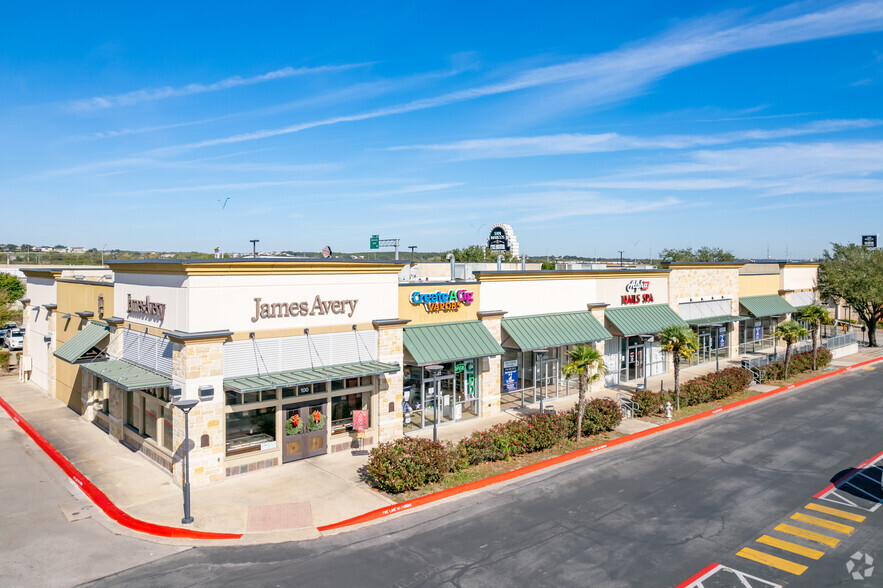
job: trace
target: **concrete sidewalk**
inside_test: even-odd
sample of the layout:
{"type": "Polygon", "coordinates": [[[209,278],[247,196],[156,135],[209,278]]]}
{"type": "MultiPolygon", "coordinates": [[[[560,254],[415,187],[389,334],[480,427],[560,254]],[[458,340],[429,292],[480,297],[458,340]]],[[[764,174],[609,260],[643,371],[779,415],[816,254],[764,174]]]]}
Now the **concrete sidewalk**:
{"type": "MultiPolygon", "coordinates": [[[[217,484],[192,490],[192,513],[196,522],[188,528],[204,531],[244,534],[237,544],[275,542],[314,538],[320,535],[316,528],[393,504],[391,500],[372,490],[360,480],[359,471],[367,462],[367,456],[344,452],[314,458],[229,478],[217,484]]],[[[173,484],[169,475],[140,454],[133,452],[32,384],[19,382],[13,377],[0,377],[0,396],[4,399],[116,505],[130,515],[147,522],[182,528],[182,489],[173,484]]],[[[537,404],[507,410],[496,417],[449,424],[438,428],[440,440],[457,441],[478,428],[484,429],[538,410],[537,404]]],[[[862,348],[858,354],[838,359],[836,365],[848,365],[883,356],[883,349],[862,348]]],[[[634,384],[607,389],[595,386],[590,396],[615,398],[618,392],[634,392],[634,384]]],[[[714,370],[714,363],[681,369],[681,382],[714,370]]],[[[577,400],[576,393],[546,401],[558,411],[569,410],[577,400]]],[[[673,387],[672,375],[648,378],[648,388],[673,387]]],[[[638,421],[624,421],[623,433],[635,432],[628,427],[638,421]]],[[[433,429],[426,429],[418,435],[431,438],[433,429]]],[[[193,544],[199,541],[168,540],[172,542],[193,544]]],[[[117,533],[120,527],[108,522],[117,533]]]]}

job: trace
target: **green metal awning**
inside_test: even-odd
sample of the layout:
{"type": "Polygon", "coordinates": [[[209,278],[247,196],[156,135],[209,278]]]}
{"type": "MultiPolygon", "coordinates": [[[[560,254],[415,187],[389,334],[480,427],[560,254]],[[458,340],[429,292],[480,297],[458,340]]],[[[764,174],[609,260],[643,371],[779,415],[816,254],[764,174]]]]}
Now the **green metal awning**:
{"type": "Polygon", "coordinates": [[[54,352],[55,356],[69,363],[74,363],[104,339],[109,333],[109,326],[103,323],[95,321],[90,321],[84,328],[54,352]]]}
{"type": "Polygon", "coordinates": [[[502,355],[505,351],[480,321],[463,321],[439,324],[407,326],[404,330],[404,346],[419,366],[427,365],[480,357],[502,355]]]}
{"type": "Polygon", "coordinates": [[[760,296],[742,297],[739,301],[742,306],[754,317],[759,318],[792,313],[798,310],[779,295],[762,295],[760,296]]]}
{"type": "Polygon", "coordinates": [[[645,334],[652,334],[659,333],[667,327],[673,325],[688,325],[668,304],[654,304],[631,307],[607,308],[604,315],[625,337],[645,334]]]}
{"type": "Polygon", "coordinates": [[[225,390],[230,390],[241,393],[247,393],[274,389],[278,387],[291,387],[308,384],[364,376],[395,372],[399,371],[400,365],[372,361],[341,364],[313,368],[309,368],[228,378],[223,379],[225,390]]]}
{"type": "Polygon", "coordinates": [[[502,326],[518,347],[522,350],[531,350],[552,347],[593,342],[611,338],[612,336],[590,312],[584,311],[524,316],[518,317],[503,317],[502,326]]]}
{"type": "Polygon", "coordinates": [[[171,378],[157,373],[125,360],[107,360],[109,361],[94,362],[81,365],[82,369],[95,375],[104,380],[114,384],[127,391],[171,386],[171,378]]]}
{"type": "Polygon", "coordinates": [[[724,323],[739,322],[749,320],[750,317],[744,316],[723,315],[721,316],[707,317],[696,319],[687,320],[686,322],[691,326],[707,326],[707,325],[724,323]]]}

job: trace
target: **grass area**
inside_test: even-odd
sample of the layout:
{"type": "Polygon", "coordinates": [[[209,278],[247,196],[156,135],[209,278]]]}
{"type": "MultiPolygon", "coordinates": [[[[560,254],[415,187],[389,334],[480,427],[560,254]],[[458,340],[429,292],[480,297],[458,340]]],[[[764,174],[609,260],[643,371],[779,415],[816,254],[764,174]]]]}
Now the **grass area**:
{"type": "Polygon", "coordinates": [[[580,449],[596,445],[620,437],[625,436],[614,431],[602,434],[586,437],[578,444],[573,440],[569,439],[553,447],[540,452],[517,456],[507,461],[487,462],[473,466],[460,471],[449,474],[439,482],[425,486],[417,490],[396,494],[390,494],[374,489],[376,491],[397,502],[405,501],[436,492],[480,480],[511,471],[580,449]]]}

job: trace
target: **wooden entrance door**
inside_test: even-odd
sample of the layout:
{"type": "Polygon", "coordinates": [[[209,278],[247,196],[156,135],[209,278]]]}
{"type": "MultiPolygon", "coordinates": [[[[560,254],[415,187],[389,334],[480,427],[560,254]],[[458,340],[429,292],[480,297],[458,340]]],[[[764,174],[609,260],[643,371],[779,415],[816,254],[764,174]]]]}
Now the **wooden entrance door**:
{"type": "Polygon", "coordinates": [[[305,402],[283,406],[284,420],[283,427],[283,463],[327,453],[327,442],[328,420],[325,400],[312,402],[305,402]],[[292,426],[295,415],[299,427],[292,426]],[[288,430],[292,430],[293,434],[289,434],[288,430]],[[318,423],[316,416],[318,412],[318,423]]]}

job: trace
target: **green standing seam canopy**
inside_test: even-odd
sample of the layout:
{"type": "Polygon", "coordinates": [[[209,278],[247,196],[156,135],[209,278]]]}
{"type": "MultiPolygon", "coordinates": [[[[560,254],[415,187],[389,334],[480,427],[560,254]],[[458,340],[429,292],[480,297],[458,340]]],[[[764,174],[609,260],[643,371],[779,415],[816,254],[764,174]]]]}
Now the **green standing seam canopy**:
{"type": "Polygon", "coordinates": [[[591,313],[584,311],[557,313],[516,317],[503,317],[501,325],[521,350],[532,350],[560,346],[587,343],[611,338],[612,336],[591,313]]]}
{"type": "Polygon", "coordinates": [[[631,307],[607,308],[604,315],[626,337],[644,334],[652,334],[659,333],[667,327],[673,325],[688,325],[668,304],[654,304],[631,307]]]}
{"type": "Polygon", "coordinates": [[[480,321],[463,321],[449,323],[409,326],[404,328],[404,346],[419,366],[427,365],[480,357],[500,355],[505,351],[480,321]]]}
{"type": "Polygon", "coordinates": [[[125,360],[110,360],[81,364],[82,369],[95,375],[104,380],[114,384],[127,391],[165,387],[171,386],[172,382],[170,378],[147,369],[125,360]]]}
{"type": "Polygon", "coordinates": [[[396,372],[401,368],[397,365],[374,361],[332,365],[314,368],[309,368],[228,378],[223,379],[225,390],[230,390],[241,393],[247,393],[274,389],[278,387],[288,387],[334,380],[396,372]]]}
{"type": "Polygon", "coordinates": [[[96,321],[90,321],[84,328],[54,352],[55,356],[69,363],[74,363],[102,340],[109,335],[109,326],[103,323],[96,321]]]}
{"type": "Polygon", "coordinates": [[[691,326],[705,326],[715,324],[737,322],[747,321],[751,317],[743,316],[722,315],[722,316],[707,317],[687,320],[687,323],[691,326]]]}
{"type": "Polygon", "coordinates": [[[798,310],[779,295],[762,295],[760,296],[742,297],[739,301],[742,306],[754,317],[759,318],[792,313],[798,310]]]}

